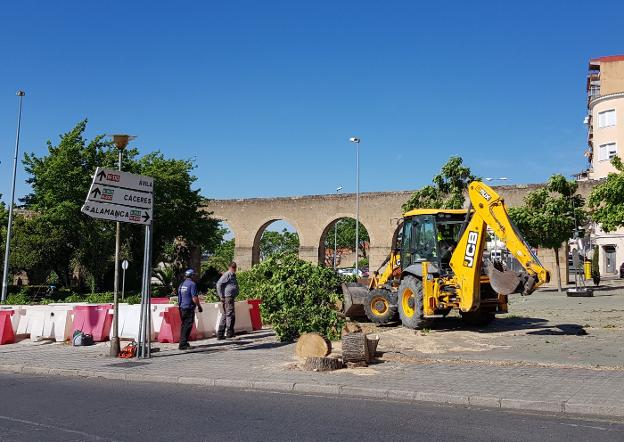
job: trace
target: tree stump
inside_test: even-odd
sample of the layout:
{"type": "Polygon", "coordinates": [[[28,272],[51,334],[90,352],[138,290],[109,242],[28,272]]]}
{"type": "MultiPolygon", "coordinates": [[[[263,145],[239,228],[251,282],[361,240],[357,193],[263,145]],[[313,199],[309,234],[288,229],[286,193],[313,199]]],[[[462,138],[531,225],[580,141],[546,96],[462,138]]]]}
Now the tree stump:
{"type": "Polygon", "coordinates": [[[342,354],[344,363],[351,362],[362,362],[367,363],[369,360],[369,349],[365,333],[359,332],[344,335],[342,338],[342,354]]]}
{"type": "Polygon", "coordinates": [[[304,369],[310,371],[331,371],[336,370],[342,368],[342,362],[340,359],[329,357],[308,357],[305,362],[303,366],[304,369]]]}
{"type": "Polygon", "coordinates": [[[317,333],[306,333],[301,335],[297,342],[295,350],[296,355],[302,358],[317,357],[325,357],[331,353],[331,342],[319,334],[317,333]]]}
{"type": "Polygon", "coordinates": [[[362,332],[362,328],[356,323],[350,322],[346,322],[342,330],[341,336],[345,336],[345,335],[353,333],[362,332]]]}
{"type": "Polygon", "coordinates": [[[380,339],[380,335],[371,335],[366,337],[366,340],[368,348],[369,358],[369,362],[375,359],[377,347],[380,339]]]}

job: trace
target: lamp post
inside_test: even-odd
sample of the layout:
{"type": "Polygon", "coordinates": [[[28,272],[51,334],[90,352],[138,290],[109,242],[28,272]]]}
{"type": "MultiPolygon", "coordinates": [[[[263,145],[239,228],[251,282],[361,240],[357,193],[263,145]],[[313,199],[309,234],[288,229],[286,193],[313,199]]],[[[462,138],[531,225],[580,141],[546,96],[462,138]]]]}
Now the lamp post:
{"type": "Polygon", "coordinates": [[[360,138],[352,137],[348,140],[356,145],[356,226],[355,249],[355,272],[356,278],[360,276],[358,270],[359,264],[358,262],[359,258],[359,181],[360,183],[359,174],[359,150],[360,138]]]}
{"type": "MultiPolygon", "coordinates": [[[[119,264],[120,242],[120,230],[121,222],[116,222],[116,235],[114,267],[114,301],[113,320],[111,338],[110,356],[117,357],[120,350],[120,345],[118,333],[119,287],[119,264]]],[[[112,134],[113,142],[118,151],[118,170],[122,171],[122,161],[123,151],[131,140],[135,139],[137,137],[124,134],[112,134]]]]}
{"type": "MultiPolygon", "coordinates": [[[[337,262],[337,226],[339,222],[339,220],[337,220],[334,226],[334,244],[333,263],[333,267],[334,271],[336,270],[337,262]]],[[[340,186],[336,188],[336,192],[337,194],[342,190],[342,186],[340,186]]]]}
{"type": "Polygon", "coordinates": [[[16,132],[16,140],[13,167],[12,184],[12,188],[9,209],[9,214],[8,221],[6,242],[4,260],[3,274],[1,298],[2,302],[6,300],[8,287],[8,273],[10,253],[10,245],[12,229],[13,208],[15,196],[16,173],[19,149],[19,143],[21,126],[22,104],[25,91],[19,90],[16,94],[19,98],[17,127],[16,132]]]}

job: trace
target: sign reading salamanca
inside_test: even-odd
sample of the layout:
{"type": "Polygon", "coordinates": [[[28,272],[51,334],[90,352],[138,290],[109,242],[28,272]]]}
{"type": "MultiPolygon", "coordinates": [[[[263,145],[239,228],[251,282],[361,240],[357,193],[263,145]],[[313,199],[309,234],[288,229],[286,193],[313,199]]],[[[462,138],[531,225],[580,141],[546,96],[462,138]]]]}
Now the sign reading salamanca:
{"type": "Polygon", "coordinates": [[[153,209],[153,178],[119,171],[113,169],[97,168],[85,202],[80,211],[94,218],[145,225],[151,224],[153,209]]]}

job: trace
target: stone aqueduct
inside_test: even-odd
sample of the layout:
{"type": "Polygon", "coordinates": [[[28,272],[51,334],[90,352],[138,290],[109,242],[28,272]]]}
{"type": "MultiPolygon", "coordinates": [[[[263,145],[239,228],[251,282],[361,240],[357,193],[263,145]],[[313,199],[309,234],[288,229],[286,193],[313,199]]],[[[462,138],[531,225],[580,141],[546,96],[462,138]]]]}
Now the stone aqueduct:
{"type": "MultiPolygon", "coordinates": [[[[291,224],[297,231],[300,243],[299,256],[303,259],[316,263],[324,261],[324,251],[323,238],[336,221],[345,217],[355,217],[355,194],[339,194],[292,197],[223,200],[209,200],[204,207],[212,216],[225,222],[231,229],[235,237],[235,259],[241,269],[247,269],[258,262],[260,257],[259,246],[260,238],[267,227],[274,221],[283,220],[291,224]]],[[[396,192],[376,192],[360,194],[360,220],[368,232],[370,240],[369,263],[371,269],[377,269],[389,252],[397,225],[402,213],[401,207],[411,194],[411,190],[396,192]]],[[[513,207],[521,204],[525,195],[530,191],[540,187],[539,183],[527,185],[501,186],[494,187],[505,200],[507,205],[513,207]]],[[[592,186],[592,182],[579,182],[579,193],[586,197],[592,186]]],[[[544,263],[548,268],[548,253],[543,253],[544,263]]]]}

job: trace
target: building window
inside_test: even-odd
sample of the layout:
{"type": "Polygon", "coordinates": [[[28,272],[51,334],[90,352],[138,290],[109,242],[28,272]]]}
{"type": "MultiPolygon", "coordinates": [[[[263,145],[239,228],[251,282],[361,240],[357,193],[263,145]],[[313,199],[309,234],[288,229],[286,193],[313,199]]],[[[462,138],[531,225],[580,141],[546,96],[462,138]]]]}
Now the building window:
{"type": "Polygon", "coordinates": [[[603,144],[599,146],[599,160],[602,161],[609,160],[614,157],[617,153],[617,147],[616,143],[606,143],[608,144],[603,144]]]}
{"type": "Polygon", "coordinates": [[[615,109],[611,109],[599,113],[598,116],[599,124],[599,128],[611,127],[616,125],[616,113],[615,109]]]}

